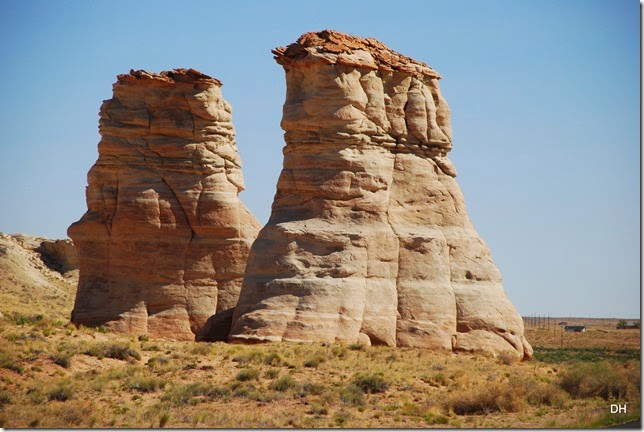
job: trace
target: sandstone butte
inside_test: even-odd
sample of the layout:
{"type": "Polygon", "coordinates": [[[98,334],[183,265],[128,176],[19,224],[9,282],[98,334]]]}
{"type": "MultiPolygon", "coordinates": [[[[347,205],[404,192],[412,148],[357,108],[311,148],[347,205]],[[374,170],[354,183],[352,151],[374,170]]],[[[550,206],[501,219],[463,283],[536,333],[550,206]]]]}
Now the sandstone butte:
{"type": "Polygon", "coordinates": [[[79,285],[72,315],[72,323],[93,326],[103,325],[116,331],[191,341],[212,314],[235,306],[240,288],[250,246],[261,226],[237,197],[244,188],[240,159],[236,146],[230,106],[222,97],[219,81],[192,69],[176,69],[156,74],[141,70],[119,75],[113,87],[113,98],[103,102],[100,112],[98,159],[89,172],[86,196],[88,209],[81,219],[69,227],[68,234],[78,249],[80,261],[79,285]]]}
{"type": "Polygon", "coordinates": [[[453,146],[449,107],[439,91],[439,74],[425,64],[390,50],[379,41],[328,31],[304,34],[294,44],[273,50],[277,62],[285,69],[287,89],[281,125],[285,132],[284,160],[271,215],[251,249],[238,304],[233,312],[230,342],[295,341],[341,342],[428,348],[451,351],[478,351],[496,355],[507,350],[524,359],[532,356],[532,348],[525,339],[522,320],[503,290],[500,274],[484,241],[478,236],[468,216],[461,191],[455,180],[456,172],[447,155],[453,146]]]}

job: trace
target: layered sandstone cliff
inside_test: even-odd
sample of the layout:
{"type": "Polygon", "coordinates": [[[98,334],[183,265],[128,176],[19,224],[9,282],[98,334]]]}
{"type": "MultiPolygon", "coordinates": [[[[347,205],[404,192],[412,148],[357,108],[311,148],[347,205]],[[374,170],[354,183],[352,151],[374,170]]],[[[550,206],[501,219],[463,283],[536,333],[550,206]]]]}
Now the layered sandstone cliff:
{"type": "Polygon", "coordinates": [[[230,106],[222,97],[219,81],[193,70],[179,69],[158,74],[138,70],[119,76],[113,87],[113,99],[105,100],[100,111],[100,129],[99,158],[89,172],[86,195],[88,210],[80,220],[70,226],[68,232],[78,249],[80,260],[80,278],[72,318],[75,324],[107,326],[115,330],[190,341],[212,313],[233,307],[236,303],[249,250],[260,226],[237,196],[244,188],[240,160],[236,146],[230,106]]]}
{"type": "Polygon", "coordinates": [[[454,167],[446,155],[452,147],[449,109],[438,88],[439,75],[425,64],[396,53],[374,39],[366,39],[329,31],[304,34],[296,43],[273,51],[286,73],[287,91],[282,123],[285,134],[284,162],[270,218],[252,247],[239,300],[232,319],[231,341],[338,341],[497,353],[508,350],[525,359],[533,352],[523,336],[523,322],[503,291],[500,275],[483,240],[479,238],[468,217],[454,167]]]}

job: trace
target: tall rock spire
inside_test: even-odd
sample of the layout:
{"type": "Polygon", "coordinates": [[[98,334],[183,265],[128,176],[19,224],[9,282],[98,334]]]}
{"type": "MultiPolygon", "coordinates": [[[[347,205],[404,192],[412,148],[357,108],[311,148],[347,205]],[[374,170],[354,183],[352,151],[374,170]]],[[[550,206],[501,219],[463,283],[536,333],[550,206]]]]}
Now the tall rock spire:
{"type": "Polygon", "coordinates": [[[523,322],[502,288],[500,275],[483,240],[478,236],[467,215],[462,193],[455,180],[456,172],[447,155],[452,146],[449,108],[438,87],[439,74],[428,66],[389,49],[380,42],[327,30],[303,35],[293,44],[273,51],[286,73],[287,92],[281,125],[285,132],[284,162],[270,218],[251,249],[239,301],[235,309],[230,337],[231,341],[338,341],[497,353],[511,351],[521,358],[529,358],[533,351],[524,337],[523,322]]]}
{"type": "Polygon", "coordinates": [[[92,326],[103,325],[115,330],[168,338],[191,340],[212,313],[234,307],[236,303],[249,250],[260,225],[237,197],[244,188],[240,159],[236,147],[230,106],[221,96],[220,81],[191,69],[178,69],[157,74],[140,70],[120,75],[113,87],[113,98],[103,102],[100,113],[100,128],[99,158],[88,173],[87,202],[88,210],[80,220],[70,226],[68,233],[78,248],[80,260],[80,280],[71,322],[92,326]]]}

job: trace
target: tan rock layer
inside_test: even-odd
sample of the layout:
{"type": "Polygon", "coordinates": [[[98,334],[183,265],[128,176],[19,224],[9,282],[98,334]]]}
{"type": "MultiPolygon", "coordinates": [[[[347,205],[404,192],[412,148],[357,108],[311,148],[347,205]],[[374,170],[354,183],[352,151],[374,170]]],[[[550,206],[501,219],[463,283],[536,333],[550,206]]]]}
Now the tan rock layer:
{"type": "Polygon", "coordinates": [[[77,324],[110,326],[115,330],[176,339],[192,339],[211,314],[235,306],[249,249],[260,225],[237,197],[244,187],[230,106],[221,96],[220,81],[191,69],[178,69],[157,74],[139,70],[120,75],[113,87],[114,98],[104,101],[100,113],[99,158],[88,174],[87,200],[88,210],[81,220],[71,225],[68,233],[78,248],[80,260],[80,281],[71,321],[77,324]]]}
{"type": "Polygon", "coordinates": [[[296,44],[275,50],[277,60],[286,70],[287,91],[282,123],[285,135],[284,161],[271,216],[252,247],[238,304],[233,315],[231,341],[338,341],[498,353],[507,350],[525,359],[533,352],[523,336],[523,322],[503,291],[500,275],[484,242],[480,239],[469,220],[452,164],[446,156],[452,146],[448,106],[438,88],[438,76],[425,65],[390,51],[376,41],[328,31],[303,35],[296,44]]]}
{"type": "Polygon", "coordinates": [[[395,52],[374,39],[364,39],[327,30],[319,33],[306,33],[294,44],[273,51],[276,61],[284,66],[288,84],[282,127],[287,133],[286,141],[291,143],[315,141],[322,137],[326,140],[342,140],[346,145],[367,143],[382,145],[393,152],[412,153],[433,159],[447,175],[456,176],[456,171],[446,156],[451,149],[452,132],[449,120],[449,108],[442,96],[438,84],[440,75],[426,65],[395,52]],[[344,98],[340,106],[335,106],[339,93],[344,98]]]}

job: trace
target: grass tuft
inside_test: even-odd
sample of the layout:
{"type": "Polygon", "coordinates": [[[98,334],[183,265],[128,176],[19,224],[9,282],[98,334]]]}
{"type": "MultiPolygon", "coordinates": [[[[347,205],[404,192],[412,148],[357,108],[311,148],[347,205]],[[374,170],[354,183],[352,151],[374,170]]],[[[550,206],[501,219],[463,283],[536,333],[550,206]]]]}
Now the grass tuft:
{"type": "Polygon", "coordinates": [[[69,368],[71,365],[71,355],[68,353],[57,353],[50,356],[51,360],[56,364],[64,368],[69,368]]]}
{"type": "Polygon", "coordinates": [[[171,417],[171,415],[169,412],[165,412],[161,414],[159,418],[159,428],[164,428],[167,424],[169,421],[171,417]]]}
{"type": "Polygon", "coordinates": [[[267,354],[266,354],[263,359],[263,363],[270,366],[281,366],[284,362],[280,354],[279,354],[275,352],[271,352],[267,354]]]}
{"type": "Polygon", "coordinates": [[[325,359],[324,357],[320,355],[315,355],[306,359],[304,363],[304,367],[316,368],[322,363],[326,360],[325,359]]]}
{"type": "Polygon", "coordinates": [[[523,407],[523,401],[521,397],[513,387],[507,384],[493,383],[477,390],[470,390],[462,391],[449,398],[447,403],[449,408],[457,415],[469,415],[488,414],[498,412],[517,412],[523,407]]]}
{"type": "Polygon", "coordinates": [[[350,350],[355,351],[363,351],[367,348],[366,347],[364,344],[357,343],[353,343],[349,345],[346,347],[350,350]]]}
{"type": "Polygon", "coordinates": [[[127,389],[133,390],[144,393],[149,393],[154,392],[165,387],[167,381],[154,377],[149,377],[140,375],[136,375],[129,378],[126,384],[127,389]]]}
{"type": "Polygon", "coordinates": [[[269,379],[274,379],[278,377],[280,373],[278,369],[271,369],[273,368],[266,370],[264,373],[264,377],[268,378],[269,379]]]}
{"type": "Polygon", "coordinates": [[[66,401],[72,398],[74,393],[72,389],[66,384],[61,383],[55,386],[54,388],[47,392],[47,396],[48,400],[53,401],[66,401]]]}
{"type": "Polygon", "coordinates": [[[518,357],[516,352],[514,351],[502,351],[499,355],[497,361],[498,359],[499,364],[506,365],[510,365],[519,361],[519,357],[518,357]]]}
{"type": "Polygon", "coordinates": [[[358,374],[352,383],[358,387],[365,393],[380,393],[385,391],[389,388],[389,383],[380,375],[374,374],[370,375],[366,375],[358,374]]]}
{"type": "Polygon", "coordinates": [[[240,354],[232,358],[233,362],[237,362],[242,366],[246,366],[255,363],[262,363],[264,355],[258,350],[253,350],[247,353],[240,354]]]}
{"type": "Polygon", "coordinates": [[[136,351],[130,348],[128,344],[116,342],[112,343],[102,343],[94,345],[85,350],[84,354],[99,358],[103,358],[105,357],[120,360],[128,360],[133,359],[140,360],[141,358],[140,354],[136,351]]]}
{"type": "Polygon", "coordinates": [[[4,405],[12,403],[13,400],[10,393],[7,391],[3,390],[1,391],[0,392],[0,407],[1,409],[4,405]]]}
{"type": "Polygon", "coordinates": [[[0,351],[0,368],[7,369],[17,373],[22,374],[24,371],[21,365],[17,361],[14,354],[4,351],[0,351]]]}
{"type": "Polygon", "coordinates": [[[260,373],[261,372],[257,369],[253,368],[245,368],[238,372],[235,378],[236,380],[241,381],[246,381],[255,380],[259,379],[260,373]]]}
{"type": "Polygon", "coordinates": [[[577,398],[600,397],[605,400],[639,397],[640,376],[633,374],[626,368],[622,366],[611,366],[609,363],[605,362],[581,363],[573,363],[568,366],[566,370],[561,373],[559,381],[560,387],[572,396],[577,398]]]}
{"type": "Polygon", "coordinates": [[[445,425],[449,423],[449,418],[444,415],[431,412],[429,412],[423,416],[423,418],[426,424],[431,425],[445,425]]]}
{"type": "Polygon", "coordinates": [[[191,405],[197,405],[200,401],[199,396],[209,395],[211,388],[208,384],[196,383],[192,383],[185,385],[181,385],[175,386],[166,391],[160,400],[169,402],[176,406],[191,405]]]}
{"type": "Polygon", "coordinates": [[[277,380],[272,382],[269,386],[270,389],[275,390],[280,392],[284,392],[288,390],[297,386],[297,381],[290,375],[283,375],[277,380]]]}
{"type": "Polygon", "coordinates": [[[363,390],[358,386],[354,383],[351,383],[346,386],[340,390],[340,400],[345,403],[350,405],[357,406],[364,406],[365,402],[365,395],[363,390]]]}

